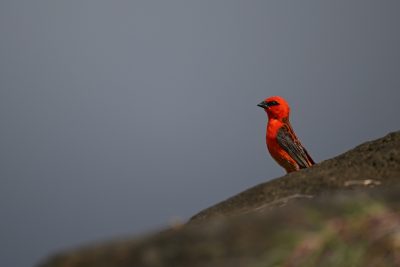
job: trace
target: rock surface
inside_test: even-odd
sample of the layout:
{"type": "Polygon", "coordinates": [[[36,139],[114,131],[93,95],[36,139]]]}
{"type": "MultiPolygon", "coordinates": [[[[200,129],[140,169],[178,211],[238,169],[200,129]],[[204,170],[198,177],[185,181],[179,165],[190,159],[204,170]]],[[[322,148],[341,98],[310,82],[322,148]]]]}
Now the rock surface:
{"type": "Polygon", "coordinates": [[[333,159],[325,161],[311,168],[296,172],[256,186],[205,210],[192,217],[188,223],[180,227],[173,228],[141,238],[114,241],[59,253],[37,266],[44,267],[109,267],[192,266],[223,267],[248,266],[252,267],[271,266],[400,266],[400,132],[396,132],[377,140],[365,143],[333,159]]]}
{"type": "Polygon", "coordinates": [[[391,185],[400,183],[400,132],[390,134],[383,138],[373,141],[365,143],[339,156],[316,165],[311,168],[292,173],[277,179],[258,185],[201,212],[191,218],[191,221],[200,221],[204,219],[243,213],[265,206],[278,204],[282,201],[285,202],[290,199],[307,198],[340,189],[350,189],[358,187],[366,187],[380,185],[391,185]]]}

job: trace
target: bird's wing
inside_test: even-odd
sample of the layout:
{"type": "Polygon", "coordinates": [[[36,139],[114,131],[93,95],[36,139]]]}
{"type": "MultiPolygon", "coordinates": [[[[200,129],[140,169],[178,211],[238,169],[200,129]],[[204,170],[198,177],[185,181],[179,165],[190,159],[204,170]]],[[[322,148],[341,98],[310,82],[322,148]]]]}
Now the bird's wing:
{"type": "Polygon", "coordinates": [[[287,123],[278,130],[277,139],[278,143],[292,158],[298,164],[301,169],[309,167],[315,164],[313,160],[297,138],[292,129],[289,123],[287,123]]]}

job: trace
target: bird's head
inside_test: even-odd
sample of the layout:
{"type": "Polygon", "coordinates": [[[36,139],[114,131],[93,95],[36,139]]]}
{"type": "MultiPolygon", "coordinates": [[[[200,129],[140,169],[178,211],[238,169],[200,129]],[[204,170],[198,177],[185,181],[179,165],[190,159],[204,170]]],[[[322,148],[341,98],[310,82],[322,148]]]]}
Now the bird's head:
{"type": "Polygon", "coordinates": [[[256,106],[258,106],[263,108],[268,115],[269,120],[270,119],[272,118],[280,120],[288,119],[289,118],[290,108],[288,104],[285,99],[279,96],[273,96],[267,98],[263,101],[256,106]]]}

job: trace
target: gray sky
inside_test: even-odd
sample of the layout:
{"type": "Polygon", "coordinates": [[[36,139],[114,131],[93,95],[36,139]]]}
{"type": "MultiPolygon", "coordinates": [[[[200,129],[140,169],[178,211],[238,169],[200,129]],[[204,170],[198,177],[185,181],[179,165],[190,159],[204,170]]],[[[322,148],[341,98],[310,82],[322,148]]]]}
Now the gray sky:
{"type": "Polygon", "coordinates": [[[0,266],[30,266],[52,252],[98,240],[150,231],[166,225],[175,215],[185,219],[198,211],[254,185],[284,174],[284,170],[272,161],[265,148],[265,113],[255,105],[267,96],[281,95],[291,103],[293,127],[313,158],[319,162],[342,153],[360,143],[399,129],[400,99],[400,1],[187,1],[105,1],[101,0],[55,1],[1,0],[0,5],[0,159],[1,163],[0,174],[0,266]]]}

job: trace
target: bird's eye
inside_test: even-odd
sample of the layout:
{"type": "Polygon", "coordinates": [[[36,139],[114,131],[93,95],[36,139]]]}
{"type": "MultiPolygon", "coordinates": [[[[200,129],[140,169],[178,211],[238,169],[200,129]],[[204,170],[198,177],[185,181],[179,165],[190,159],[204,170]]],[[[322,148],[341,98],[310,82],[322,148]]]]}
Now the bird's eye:
{"type": "Polygon", "coordinates": [[[278,105],[280,104],[276,101],[271,101],[267,102],[268,107],[269,106],[273,106],[278,105]]]}

